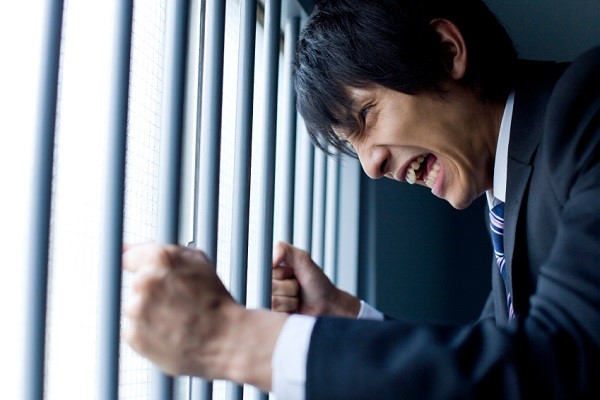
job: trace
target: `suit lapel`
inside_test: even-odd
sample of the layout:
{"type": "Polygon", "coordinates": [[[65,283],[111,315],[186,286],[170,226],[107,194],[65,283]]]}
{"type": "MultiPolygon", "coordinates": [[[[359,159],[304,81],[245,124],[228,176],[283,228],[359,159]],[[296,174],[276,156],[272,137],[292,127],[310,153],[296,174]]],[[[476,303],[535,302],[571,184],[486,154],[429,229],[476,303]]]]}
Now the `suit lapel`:
{"type": "Polygon", "coordinates": [[[526,312],[530,285],[527,279],[514,279],[516,275],[520,277],[524,277],[529,275],[527,260],[520,256],[519,247],[525,245],[525,241],[521,239],[519,232],[523,223],[525,196],[533,169],[534,156],[542,135],[545,110],[547,102],[555,82],[564,67],[553,63],[528,62],[524,61],[520,63],[515,92],[515,99],[508,152],[504,234],[504,249],[509,280],[508,285],[513,297],[515,312],[522,315],[526,312]]]}
{"type": "Polygon", "coordinates": [[[517,236],[517,226],[520,212],[523,201],[523,197],[531,175],[532,167],[519,161],[509,157],[508,164],[508,176],[510,177],[507,182],[507,193],[512,194],[506,199],[505,206],[504,237],[504,250],[506,262],[507,273],[510,278],[508,281],[509,290],[513,295],[513,303],[516,296],[513,281],[513,272],[515,243],[517,236]]]}

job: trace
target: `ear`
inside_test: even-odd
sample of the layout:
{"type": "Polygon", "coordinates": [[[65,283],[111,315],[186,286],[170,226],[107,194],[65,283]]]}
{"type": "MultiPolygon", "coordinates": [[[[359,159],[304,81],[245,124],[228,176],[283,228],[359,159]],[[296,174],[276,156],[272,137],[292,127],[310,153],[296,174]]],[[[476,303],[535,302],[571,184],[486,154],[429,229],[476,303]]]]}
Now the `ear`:
{"type": "Polygon", "coordinates": [[[435,19],[430,22],[431,28],[438,34],[442,51],[443,61],[448,73],[453,79],[458,80],[464,77],[467,66],[467,50],[462,33],[460,31],[454,23],[446,19],[435,19]]]}

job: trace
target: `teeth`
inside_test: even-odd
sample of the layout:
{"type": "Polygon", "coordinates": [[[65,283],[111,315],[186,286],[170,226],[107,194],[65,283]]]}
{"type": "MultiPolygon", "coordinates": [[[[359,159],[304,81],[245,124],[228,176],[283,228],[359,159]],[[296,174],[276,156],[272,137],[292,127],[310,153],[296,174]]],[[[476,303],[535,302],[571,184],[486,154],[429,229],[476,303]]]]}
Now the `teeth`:
{"type": "Polygon", "coordinates": [[[418,170],[425,159],[426,155],[420,155],[422,156],[418,156],[416,160],[411,163],[407,170],[406,176],[405,179],[408,183],[412,185],[416,182],[417,178],[416,170],[418,170]]]}
{"type": "Polygon", "coordinates": [[[428,175],[426,179],[425,183],[429,188],[433,189],[437,175],[437,174],[440,169],[440,165],[437,160],[432,167],[432,169],[428,175]]]}

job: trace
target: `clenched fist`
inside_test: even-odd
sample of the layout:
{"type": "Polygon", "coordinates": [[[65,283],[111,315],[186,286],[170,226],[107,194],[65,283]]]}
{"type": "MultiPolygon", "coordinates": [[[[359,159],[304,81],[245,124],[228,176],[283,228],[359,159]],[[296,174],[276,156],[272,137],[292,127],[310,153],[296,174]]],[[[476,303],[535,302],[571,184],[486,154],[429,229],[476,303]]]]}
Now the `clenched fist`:
{"type": "Polygon", "coordinates": [[[200,376],[207,379],[227,379],[242,383],[252,384],[269,391],[271,383],[271,357],[277,338],[286,318],[279,314],[266,311],[250,311],[237,304],[220,281],[207,257],[200,251],[178,246],[149,243],[128,248],[123,254],[123,268],[132,273],[132,298],[123,311],[130,321],[129,328],[123,335],[127,343],[135,350],[149,359],[168,374],[200,376]]]}
{"type": "Polygon", "coordinates": [[[297,313],[316,316],[323,315],[350,317],[356,317],[360,309],[360,300],[346,292],[335,287],[324,273],[313,261],[308,253],[285,242],[280,242],[275,245],[273,254],[272,291],[272,310],[289,313],[297,313]]]}

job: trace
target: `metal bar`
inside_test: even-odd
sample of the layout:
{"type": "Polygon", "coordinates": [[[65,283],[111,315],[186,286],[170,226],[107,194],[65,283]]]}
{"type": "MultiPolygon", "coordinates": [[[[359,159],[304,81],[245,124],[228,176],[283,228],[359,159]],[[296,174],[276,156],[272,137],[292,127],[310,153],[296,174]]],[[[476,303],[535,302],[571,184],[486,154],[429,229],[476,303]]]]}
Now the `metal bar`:
{"type": "MultiPolygon", "coordinates": [[[[181,175],[181,154],[183,127],[187,46],[189,11],[189,0],[174,0],[167,3],[167,14],[165,55],[162,127],[160,163],[159,190],[158,241],[162,243],[178,243],[181,175]]],[[[174,382],[172,378],[155,369],[153,379],[153,398],[163,400],[172,399],[174,382]]]]}
{"type": "MultiPolygon", "coordinates": [[[[295,97],[295,90],[289,78],[286,86],[285,101],[285,126],[283,134],[283,145],[284,153],[283,157],[282,174],[287,179],[283,179],[284,185],[282,192],[282,210],[283,219],[282,240],[292,243],[293,233],[294,211],[295,162],[296,152],[296,131],[297,115],[295,97]]],[[[300,21],[299,17],[289,17],[286,22],[285,29],[284,44],[285,76],[291,76],[292,65],[295,55],[295,47],[299,32],[300,21]]]]}
{"type": "MultiPolygon", "coordinates": [[[[195,246],[197,242],[198,226],[198,213],[199,191],[200,167],[201,134],[202,124],[203,86],[205,37],[210,33],[205,31],[206,21],[206,0],[196,0],[195,3],[200,8],[198,20],[199,25],[196,38],[197,44],[198,57],[196,66],[198,74],[197,80],[196,101],[196,109],[195,142],[194,165],[193,213],[192,230],[192,240],[195,246]]],[[[191,19],[190,24],[194,23],[191,19]]]]}
{"type": "Polygon", "coordinates": [[[300,123],[300,130],[298,144],[298,148],[299,156],[297,166],[297,171],[296,188],[298,203],[295,207],[297,211],[295,218],[295,228],[294,244],[310,253],[311,253],[312,238],[313,188],[315,161],[314,148],[306,131],[304,124],[300,123]]]}
{"type": "MultiPolygon", "coordinates": [[[[281,0],[265,0],[265,12],[264,61],[264,87],[265,105],[263,117],[264,121],[263,133],[260,137],[262,142],[260,146],[263,150],[263,174],[258,182],[259,187],[259,212],[258,241],[259,279],[259,306],[263,308],[271,308],[271,286],[272,274],[271,270],[273,239],[274,202],[275,157],[277,126],[277,107],[279,60],[279,50],[281,7],[281,0]]],[[[269,394],[262,392],[258,395],[261,400],[267,400],[269,394]]]]}
{"type": "Polygon", "coordinates": [[[322,151],[318,151],[315,155],[314,182],[314,192],[313,222],[312,245],[312,257],[316,264],[322,268],[324,264],[325,234],[326,189],[327,165],[327,155],[322,151]]]}
{"type": "Polygon", "coordinates": [[[258,183],[260,187],[260,197],[259,202],[261,206],[258,220],[262,222],[258,227],[259,233],[259,264],[262,268],[260,272],[260,306],[264,308],[270,308],[271,302],[271,271],[274,211],[274,194],[275,158],[277,123],[277,107],[279,56],[279,43],[281,8],[281,0],[265,0],[265,52],[264,89],[265,99],[263,135],[260,137],[262,141],[260,148],[264,149],[263,156],[264,172],[262,178],[258,183]]]}
{"type": "Polygon", "coordinates": [[[360,178],[361,170],[359,162],[354,159],[342,157],[339,162],[339,181],[338,185],[339,191],[337,202],[338,216],[337,233],[336,280],[337,278],[336,286],[341,289],[353,294],[357,294],[357,283],[360,245],[359,240],[359,208],[361,187],[360,186],[360,178]]]}
{"type": "MultiPolygon", "coordinates": [[[[212,94],[205,95],[204,91],[205,53],[205,43],[208,37],[214,38],[210,35],[216,33],[210,30],[206,30],[206,12],[207,4],[206,0],[197,0],[197,5],[200,9],[198,34],[198,56],[197,65],[198,71],[197,102],[196,135],[194,179],[194,194],[192,232],[194,245],[198,246],[199,239],[198,234],[199,230],[207,231],[207,226],[203,225],[200,227],[198,221],[199,210],[205,205],[200,202],[200,177],[202,172],[200,161],[200,153],[203,121],[203,117],[208,118],[203,112],[203,99],[211,103],[212,94]]],[[[212,382],[196,377],[190,377],[188,396],[189,400],[208,400],[212,399],[212,382]]],[[[205,193],[214,194],[214,198],[209,200],[216,210],[218,203],[218,180],[214,185],[214,190],[203,191],[205,193]]],[[[212,63],[219,60],[219,55],[211,55],[212,57],[207,59],[207,63],[212,63]]],[[[210,254],[206,251],[211,259],[215,260],[216,249],[210,254]]],[[[222,21],[224,21],[224,2],[220,2],[222,6],[222,21]]],[[[214,220],[214,231],[216,232],[216,217],[214,220]]],[[[215,80],[219,85],[223,78],[215,80]]],[[[220,132],[218,132],[215,136],[219,138],[220,132]]],[[[211,158],[216,158],[218,163],[219,157],[208,157],[211,158]]],[[[214,26],[218,26],[218,21],[214,26]]],[[[214,236],[216,244],[216,234],[214,236]]],[[[218,92],[221,93],[220,87],[218,92]]],[[[204,198],[203,201],[208,200],[204,198]]]]}
{"type": "MultiPolygon", "coordinates": [[[[238,66],[238,87],[234,160],[232,234],[230,293],[241,304],[246,304],[248,244],[248,233],[250,190],[250,182],[253,104],[255,43],[257,5],[255,0],[242,0],[240,6],[240,20],[238,66]]],[[[243,386],[227,383],[227,398],[231,400],[243,398],[243,386]]]]}
{"type": "Polygon", "coordinates": [[[99,348],[100,365],[98,369],[98,399],[118,399],[119,368],[120,315],[122,275],[121,264],[124,210],[125,170],[129,85],[133,6],[133,0],[122,1],[115,0],[115,19],[117,27],[112,48],[114,49],[111,93],[109,101],[111,109],[108,135],[107,168],[105,214],[102,239],[100,245],[100,284],[99,303],[101,308],[99,326],[101,330],[99,348]]]}
{"type": "Polygon", "coordinates": [[[23,392],[26,400],[42,400],[44,395],[45,349],[46,332],[49,250],[54,147],[60,54],[61,35],[63,16],[63,0],[48,0],[46,12],[41,60],[41,86],[38,100],[35,159],[37,163],[34,167],[30,236],[31,254],[29,261],[27,278],[28,292],[26,345],[25,374],[28,378],[25,383],[23,392]]]}
{"type": "MultiPolygon", "coordinates": [[[[204,50],[202,70],[202,91],[200,103],[201,109],[200,118],[201,124],[200,129],[198,161],[198,183],[195,210],[195,242],[197,247],[203,250],[214,263],[217,257],[218,219],[219,179],[222,112],[225,23],[225,1],[210,1],[205,3],[205,25],[208,29],[204,29],[204,50]]],[[[192,378],[191,398],[198,400],[210,400],[212,396],[212,383],[198,378],[192,378]]]]}
{"type": "Polygon", "coordinates": [[[339,178],[340,170],[339,159],[335,155],[327,159],[328,166],[327,170],[326,197],[327,195],[326,206],[325,229],[325,239],[324,270],[334,284],[337,284],[337,260],[338,238],[338,218],[339,178]]]}

